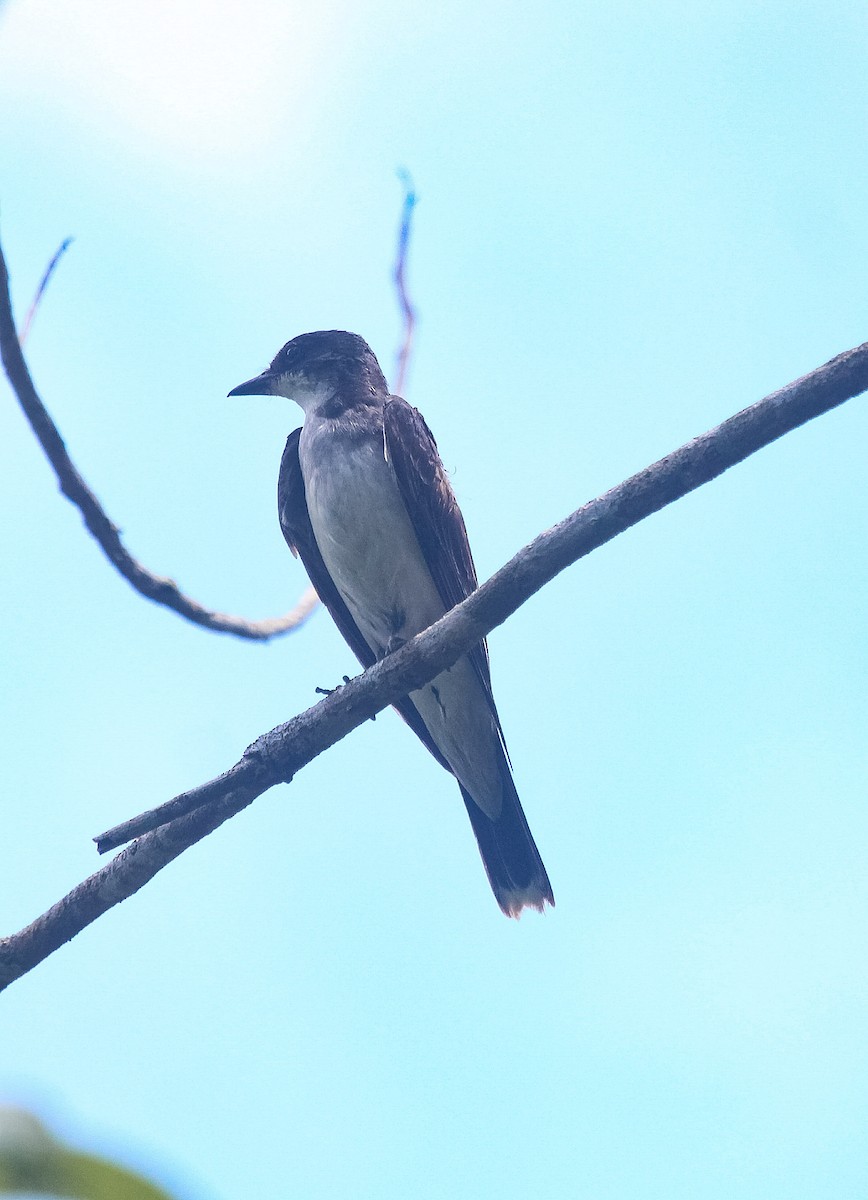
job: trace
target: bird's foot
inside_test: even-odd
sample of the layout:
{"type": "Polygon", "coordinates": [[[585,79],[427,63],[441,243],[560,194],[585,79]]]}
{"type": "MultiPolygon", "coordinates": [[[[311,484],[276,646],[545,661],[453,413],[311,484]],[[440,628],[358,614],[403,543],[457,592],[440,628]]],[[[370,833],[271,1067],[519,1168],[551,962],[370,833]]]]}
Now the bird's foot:
{"type": "Polygon", "coordinates": [[[318,686],[314,689],[316,694],[319,694],[323,696],[329,696],[338,691],[340,687],[350,682],[350,677],[344,674],[342,683],[333,688],[323,688],[318,686]]]}
{"type": "MultiPolygon", "coordinates": [[[[326,697],[331,695],[340,690],[342,686],[350,682],[350,677],[347,675],[343,675],[343,683],[334,688],[329,688],[315,687],[315,693],[326,697]]],[[[376,713],[370,717],[371,722],[376,720],[376,713]]]]}

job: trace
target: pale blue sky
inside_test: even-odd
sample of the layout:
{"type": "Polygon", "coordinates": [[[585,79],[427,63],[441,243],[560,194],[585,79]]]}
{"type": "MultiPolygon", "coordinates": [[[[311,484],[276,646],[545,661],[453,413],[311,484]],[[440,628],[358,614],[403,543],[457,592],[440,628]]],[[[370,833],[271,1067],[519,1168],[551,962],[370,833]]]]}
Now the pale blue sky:
{"type": "MultiPolygon", "coordinates": [[[[555,1200],[832,1200],[868,1192],[868,776],[865,619],[866,405],[857,400],[782,441],[563,574],[491,638],[495,686],[523,800],[554,885],[557,909],[508,923],[492,901],[457,790],[393,714],[383,715],[206,841],[7,992],[0,1002],[0,1093],[34,1106],[73,1138],[147,1168],[191,1197],[233,1200],[551,1197],[555,1200]]],[[[258,618],[289,608],[305,584],[277,529],[274,494],[282,442],[301,414],[283,401],[224,398],[297,332],[338,326],[363,334],[390,373],[400,328],[389,277],[400,198],[396,167],[412,169],[420,196],[409,275],[421,319],[407,393],[432,425],[464,510],[481,576],[579,504],[745,405],[868,337],[868,17],[858,4],[441,4],[422,10],[385,0],[323,5],[10,0],[0,10],[0,218],[20,316],[58,241],[75,235],[27,346],[35,379],[82,469],[139,557],[208,605],[258,618]]],[[[0,900],[3,933],[25,924],[96,866],[92,834],[228,767],[256,735],[305,707],[355,663],[323,613],[296,636],[262,647],[208,634],[137,598],[107,566],[64,501],[7,391],[0,412],[5,767],[0,900]]]]}

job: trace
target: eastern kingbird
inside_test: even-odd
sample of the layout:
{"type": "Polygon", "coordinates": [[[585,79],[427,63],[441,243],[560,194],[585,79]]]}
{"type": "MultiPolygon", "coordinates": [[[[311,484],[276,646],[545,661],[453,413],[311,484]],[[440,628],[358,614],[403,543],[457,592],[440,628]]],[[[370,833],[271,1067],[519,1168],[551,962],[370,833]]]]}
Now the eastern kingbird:
{"type": "MultiPolygon", "coordinates": [[[[366,669],[433,623],[478,587],[464,522],[432,436],[421,414],[400,397],[391,396],[375,355],[361,337],[340,330],[305,333],[287,343],[264,372],[234,388],[228,395],[277,395],[297,401],[305,416],[304,426],[290,434],[282,457],[278,485],[280,527],[292,552],[300,556],[313,585],[353,652],[366,669]]],[[[517,797],[491,687],[487,648],[484,641],[429,683],[394,706],[437,761],[457,779],[493,892],[504,914],[517,917],[525,906],[542,910],[554,901],[551,885],[517,797]]]]}

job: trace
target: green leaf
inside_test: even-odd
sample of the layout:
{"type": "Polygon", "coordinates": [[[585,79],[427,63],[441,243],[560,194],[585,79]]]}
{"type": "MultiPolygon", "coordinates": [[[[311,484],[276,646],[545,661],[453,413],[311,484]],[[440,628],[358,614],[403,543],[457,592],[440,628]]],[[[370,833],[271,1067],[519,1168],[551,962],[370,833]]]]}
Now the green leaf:
{"type": "Polygon", "coordinates": [[[0,1111],[0,1195],[26,1194],[36,1196],[66,1197],[70,1200],[174,1200],[171,1195],[135,1172],[103,1158],[76,1150],[57,1139],[37,1117],[21,1109],[2,1107],[0,1111]]]}

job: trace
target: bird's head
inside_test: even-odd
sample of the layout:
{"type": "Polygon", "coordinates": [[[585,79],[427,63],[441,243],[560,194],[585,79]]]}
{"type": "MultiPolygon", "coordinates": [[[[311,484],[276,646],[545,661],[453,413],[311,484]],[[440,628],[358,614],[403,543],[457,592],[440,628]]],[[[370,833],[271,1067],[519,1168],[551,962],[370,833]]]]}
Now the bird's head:
{"type": "Polygon", "coordinates": [[[300,335],[285,344],[264,372],[230,390],[229,396],[256,395],[275,395],[295,400],[306,413],[332,405],[337,397],[345,404],[370,403],[371,397],[388,395],[386,382],[375,356],[365,341],[358,335],[342,331],[317,331],[300,335]]]}

